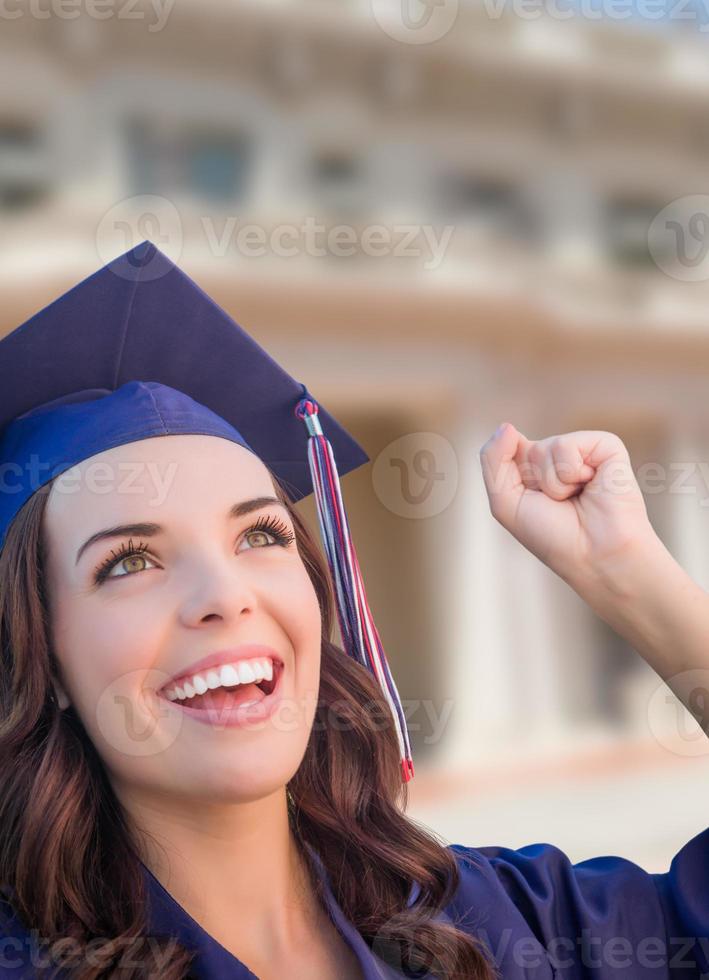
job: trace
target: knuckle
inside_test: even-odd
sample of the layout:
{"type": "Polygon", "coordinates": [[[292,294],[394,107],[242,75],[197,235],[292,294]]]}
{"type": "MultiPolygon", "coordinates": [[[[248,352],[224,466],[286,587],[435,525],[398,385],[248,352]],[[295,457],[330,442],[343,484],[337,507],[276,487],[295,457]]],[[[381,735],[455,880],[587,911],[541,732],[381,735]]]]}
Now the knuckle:
{"type": "Polygon", "coordinates": [[[489,504],[490,511],[492,515],[496,520],[500,521],[502,510],[500,503],[498,499],[494,497],[490,497],[489,504]]]}
{"type": "Polygon", "coordinates": [[[554,438],[552,446],[555,451],[561,454],[566,454],[576,449],[577,445],[576,440],[572,434],[562,434],[554,438]]]}

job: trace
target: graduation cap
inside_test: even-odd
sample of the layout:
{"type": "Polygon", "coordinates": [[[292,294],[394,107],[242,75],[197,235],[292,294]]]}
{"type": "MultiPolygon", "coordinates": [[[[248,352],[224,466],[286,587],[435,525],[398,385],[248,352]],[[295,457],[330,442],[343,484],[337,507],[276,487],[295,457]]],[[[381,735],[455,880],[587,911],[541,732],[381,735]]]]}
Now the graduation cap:
{"type": "Polygon", "coordinates": [[[0,549],[15,515],[36,490],[72,466],[109,448],[155,436],[191,433],[212,435],[235,441],[257,455],[278,478],[293,503],[315,492],[320,531],[327,557],[345,652],[376,676],[397,725],[403,781],[413,778],[414,768],[402,706],[367,601],[338,478],[370,460],[364,450],[313,397],[304,384],[295,380],[193,281],[148,240],[99,269],[0,340],[0,366],[3,382],[0,397],[0,549]]]}

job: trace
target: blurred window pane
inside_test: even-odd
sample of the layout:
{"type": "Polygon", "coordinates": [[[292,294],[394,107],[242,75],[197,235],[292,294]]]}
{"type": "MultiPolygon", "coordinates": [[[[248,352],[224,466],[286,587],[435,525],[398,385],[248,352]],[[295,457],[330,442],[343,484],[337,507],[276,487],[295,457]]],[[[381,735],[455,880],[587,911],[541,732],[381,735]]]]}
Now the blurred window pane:
{"type": "Polygon", "coordinates": [[[7,119],[0,119],[0,208],[5,211],[27,208],[44,201],[51,189],[48,173],[47,162],[44,158],[44,133],[40,126],[29,120],[7,119]]]}
{"type": "Polygon", "coordinates": [[[0,152],[9,152],[21,150],[36,150],[42,141],[39,127],[29,122],[18,120],[0,120],[0,152]]]}
{"type": "Polygon", "coordinates": [[[368,204],[365,171],[361,158],[353,152],[333,149],[321,149],[314,154],[311,168],[312,178],[317,196],[324,205],[345,214],[352,212],[356,213],[366,210],[368,204]]]}
{"type": "Polygon", "coordinates": [[[227,200],[240,196],[245,182],[247,153],[245,140],[236,136],[216,134],[197,134],[185,137],[184,152],[186,179],[190,189],[204,196],[227,200]]]}
{"type": "Polygon", "coordinates": [[[45,201],[51,190],[49,186],[43,183],[24,183],[5,179],[0,173],[0,209],[7,211],[25,209],[45,201]]]}
{"type": "Polygon", "coordinates": [[[654,265],[654,261],[648,247],[648,231],[652,221],[663,205],[655,201],[634,199],[615,199],[608,203],[606,215],[606,239],[611,257],[618,262],[630,265],[654,265]]]}
{"type": "Polygon", "coordinates": [[[197,126],[153,126],[145,120],[131,120],[126,127],[129,178],[131,193],[180,194],[222,201],[233,201],[246,196],[251,159],[251,146],[248,137],[242,132],[197,126]]]}
{"type": "Polygon", "coordinates": [[[479,229],[484,233],[517,239],[528,239],[534,236],[534,223],[517,187],[514,183],[498,179],[455,175],[446,179],[440,197],[443,216],[479,229]]]}

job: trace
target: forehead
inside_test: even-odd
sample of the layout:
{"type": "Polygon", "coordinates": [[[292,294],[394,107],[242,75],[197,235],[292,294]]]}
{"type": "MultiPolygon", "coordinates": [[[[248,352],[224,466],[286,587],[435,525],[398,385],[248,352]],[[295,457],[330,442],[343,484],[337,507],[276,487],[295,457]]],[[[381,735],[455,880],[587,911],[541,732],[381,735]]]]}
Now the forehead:
{"type": "Polygon", "coordinates": [[[182,434],[141,440],[107,450],[88,458],[56,478],[48,496],[45,514],[45,527],[50,540],[54,534],[69,530],[77,523],[88,533],[98,529],[102,520],[114,523],[124,519],[166,522],[171,515],[177,520],[185,518],[198,507],[202,519],[212,511],[222,515],[233,503],[250,496],[274,494],[274,486],[267,468],[256,455],[239,444],[214,436],[182,434]]]}

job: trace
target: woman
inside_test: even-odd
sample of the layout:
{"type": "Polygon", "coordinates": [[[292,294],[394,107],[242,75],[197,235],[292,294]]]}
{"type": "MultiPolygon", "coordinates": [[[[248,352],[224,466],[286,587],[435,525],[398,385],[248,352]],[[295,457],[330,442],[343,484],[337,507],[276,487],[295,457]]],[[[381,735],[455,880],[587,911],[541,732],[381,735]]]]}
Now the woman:
{"type": "MultiPolygon", "coordinates": [[[[15,467],[15,493],[0,494],[0,616],[3,664],[0,698],[0,878],[5,892],[0,977],[344,977],[689,977],[706,968],[708,830],[687,843],[666,875],[651,875],[620,857],[602,857],[574,865],[552,844],[507,848],[446,847],[405,817],[406,741],[397,722],[398,699],[374,647],[371,668],[329,641],[336,606],[342,632],[375,632],[366,611],[348,622],[347,596],[359,583],[334,567],[351,546],[346,534],[328,553],[334,586],[292,501],[305,494],[303,476],[277,439],[285,420],[264,403],[249,421],[245,409],[264,389],[272,403],[283,376],[255,350],[204,396],[212,408],[186,399],[192,373],[222,363],[231,333],[212,346],[204,339],[228,318],[152,246],[138,248],[78,286],[0,343],[0,361],[18,399],[24,362],[57,347],[59,329],[72,339],[59,366],[46,359],[53,378],[29,412],[15,400],[0,448],[15,467]],[[96,364],[82,365],[77,340],[85,322],[102,324],[96,364]],[[239,387],[239,409],[227,425],[213,407],[232,386],[239,387]],[[45,477],[29,479],[31,449],[38,447],[45,477]],[[162,322],[168,323],[177,348],[153,343],[162,322]],[[670,939],[690,936],[680,961],[670,939]]],[[[505,425],[480,451],[492,514],[626,636],[688,704],[679,671],[704,664],[709,601],[672,560],[651,530],[626,452],[613,434],[583,432],[534,443],[505,425]],[[620,490],[606,478],[619,467],[628,481],[620,490]]],[[[316,488],[325,545],[345,520],[336,489],[316,488]]],[[[364,460],[331,419],[326,426],[350,469],[364,460]]],[[[318,484],[328,465],[311,457],[311,476],[318,484]]]]}

